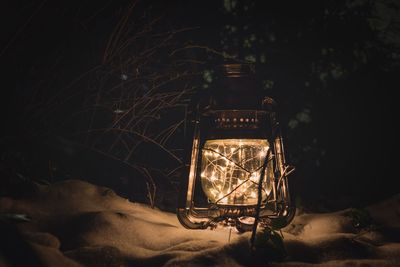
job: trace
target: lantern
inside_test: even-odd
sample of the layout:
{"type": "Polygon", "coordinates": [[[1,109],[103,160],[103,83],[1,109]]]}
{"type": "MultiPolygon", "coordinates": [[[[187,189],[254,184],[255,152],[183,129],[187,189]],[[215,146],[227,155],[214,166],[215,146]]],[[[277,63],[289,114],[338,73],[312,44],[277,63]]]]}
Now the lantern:
{"type": "Polygon", "coordinates": [[[263,92],[256,85],[254,75],[250,66],[241,64],[224,64],[222,68],[218,84],[193,101],[191,128],[192,138],[187,155],[186,171],[182,181],[177,211],[178,219],[184,227],[192,229],[204,229],[208,227],[214,227],[219,223],[225,225],[235,226],[240,231],[250,230],[256,218],[260,224],[269,225],[275,220],[279,220],[281,228],[291,222],[294,215],[294,209],[291,205],[287,177],[294,170],[285,161],[282,139],[277,118],[275,102],[270,98],[263,96],[263,92]]]}

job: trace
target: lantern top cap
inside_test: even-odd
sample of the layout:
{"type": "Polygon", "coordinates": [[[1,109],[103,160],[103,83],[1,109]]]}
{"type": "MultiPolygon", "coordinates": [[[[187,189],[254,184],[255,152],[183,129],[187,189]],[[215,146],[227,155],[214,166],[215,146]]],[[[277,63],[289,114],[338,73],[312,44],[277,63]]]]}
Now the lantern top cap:
{"type": "Polygon", "coordinates": [[[225,63],[227,64],[223,64],[221,67],[222,74],[226,77],[241,77],[248,76],[252,74],[254,74],[254,66],[249,64],[231,63],[225,63]]]}

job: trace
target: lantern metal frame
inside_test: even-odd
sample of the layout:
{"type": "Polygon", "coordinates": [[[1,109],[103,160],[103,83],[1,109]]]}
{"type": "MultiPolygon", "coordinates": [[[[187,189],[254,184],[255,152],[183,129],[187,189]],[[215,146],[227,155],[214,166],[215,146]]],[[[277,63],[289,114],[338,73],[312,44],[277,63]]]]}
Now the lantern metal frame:
{"type": "Polygon", "coordinates": [[[180,222],[184,227],[191,229],[199,229],[214,228],[219,223],[234,226],[241,231],[250,230],[255,217],[261,225],[271,225],[274,220],[279,220],[279,227],[283,227],[289,224],[294,217],[295,209],[291,201],[288,183],[288,176],[295,169],[286,163],[282,137],[276,111],[276,104],[274,100],[268,97],[262,97],[260,106],[254,109],[223,109],[219,108],[214,109],[208,105],[202,105],[200,100],[194,107],[192,123],[193,135],[190,153],[187,161],[185,176],[189,178],[182,180],[181,191],[177,209],[177,215],[180,222]],[[212,203],[200,206],[195,205],[195,193],[196,183],[199,183],[200,176],[199,172],[200,168],[202,146],[209,137],[202,135],[202,125],[205,121],[212,122],[212,126],[221,131],[234,132],[235,139],[241,138],[250,139],[252,135],[244,132],[253,130],[262,131],[264,125],[269,125],[269,131],[267,140],[270,145],[263,168],[265,170],[267,162],[273,161],[272,191],[265,200],[259,205],[235,205],[212,203]]]}

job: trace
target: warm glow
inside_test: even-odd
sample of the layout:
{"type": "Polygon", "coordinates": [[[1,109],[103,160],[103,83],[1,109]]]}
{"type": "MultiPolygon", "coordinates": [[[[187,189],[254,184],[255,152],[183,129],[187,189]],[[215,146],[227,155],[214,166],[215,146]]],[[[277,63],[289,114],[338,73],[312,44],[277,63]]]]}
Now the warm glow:
{"type": "MultiPolygon", "coordinates": [[[[257,197],[258,183],[263,162],[269,148],[269,144],[267,140],[263,139],[221,139],[217,140],[207,140],[202,151],[201,179],[202,187],[210,202],[225,205],[257,205],[257,197]]],[[[263,190],[262,195],[264,201],[270,193],[272,188],[273,170],[273,165],[271,160],[267,166],[263,182],[263,190]]]]}

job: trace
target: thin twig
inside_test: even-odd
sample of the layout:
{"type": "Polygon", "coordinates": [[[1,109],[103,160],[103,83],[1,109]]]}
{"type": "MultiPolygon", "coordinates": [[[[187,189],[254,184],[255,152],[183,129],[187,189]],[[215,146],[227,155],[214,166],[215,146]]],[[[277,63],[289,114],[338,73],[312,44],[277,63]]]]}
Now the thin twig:
{"type": "Polygon", "coordinates": [[[262,180],[265,174],[265,170],[267,166],[269,160],[268,160],[270,153],[270,149],[268,149],[267,153],[264,160],[263,167],[261,170],[258,187],[258,196],[256,210],[255,218],[252,230],[251,240],[250,238],[251,249],[254,249],[255,247],[255,241],[257,229],[259,218],[260,211],[261,207],[262,195],[262,180]]]}

